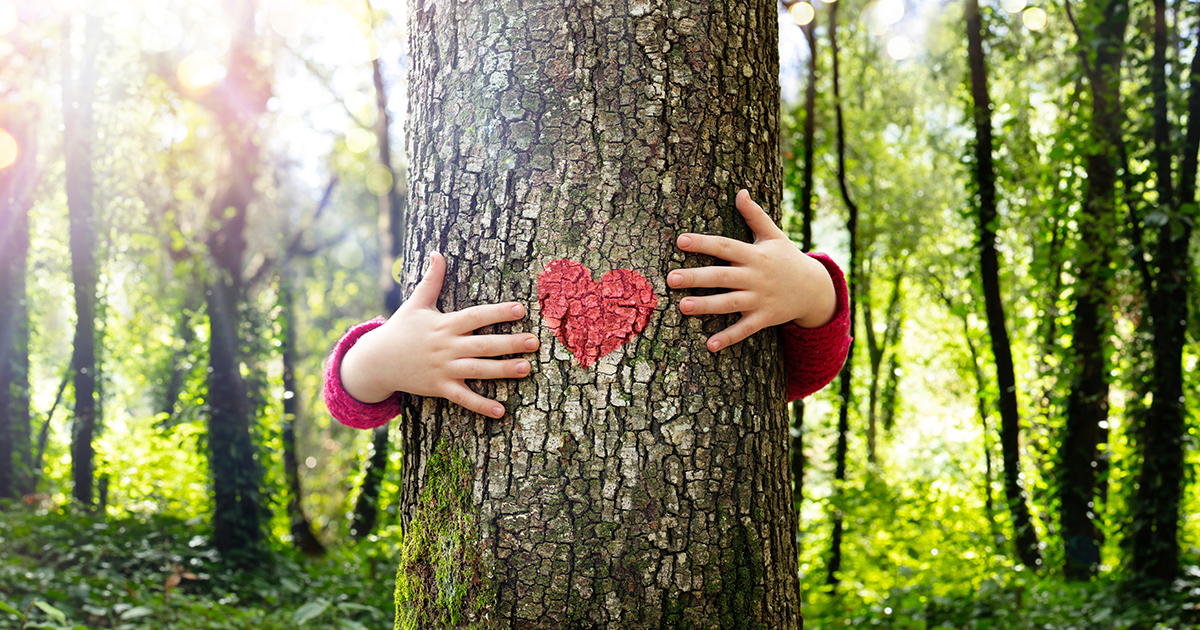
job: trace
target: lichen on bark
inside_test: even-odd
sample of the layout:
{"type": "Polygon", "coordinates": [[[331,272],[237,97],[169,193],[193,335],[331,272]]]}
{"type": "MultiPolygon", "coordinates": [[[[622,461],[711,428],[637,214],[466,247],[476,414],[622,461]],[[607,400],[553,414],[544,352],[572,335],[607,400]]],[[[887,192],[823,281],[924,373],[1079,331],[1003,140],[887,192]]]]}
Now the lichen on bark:
{"type": "Polygon", "coordinates": [[[397,574],[395,594],[396,610],[395,630],[418,630],[435,627],[480,628],[492,627],[487,609],[495,603],[495,587],[478,544],[479,516],[470,499],[472,467],[465,453],[443,439],[428,460],[428,480],[418,500],[413,519],[405,530],[400,548],[400,564],[397,574]]]}

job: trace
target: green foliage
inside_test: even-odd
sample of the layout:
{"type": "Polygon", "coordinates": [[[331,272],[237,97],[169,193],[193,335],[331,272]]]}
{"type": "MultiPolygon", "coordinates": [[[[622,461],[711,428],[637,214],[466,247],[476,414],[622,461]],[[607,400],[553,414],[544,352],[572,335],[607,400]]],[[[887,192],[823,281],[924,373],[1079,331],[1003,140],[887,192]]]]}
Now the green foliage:
{"type": "Polygon", "coordinates": [[[210,530],[196,519],[189,521],[157,514],[106,520],[82,511],[35,512],[0,503],[0,628],[41,628],[151,630],[170,628],[229,630],[291,629],[300,625],[317,630],[356,630],[390,624],[393,604],[390,572],[379,570],[379,556],[340,548],[322,560],[305,559],[283,548],[269,552],[264,563],[253,571],[236,570],[225,564],[210,543],[210,530]]]}

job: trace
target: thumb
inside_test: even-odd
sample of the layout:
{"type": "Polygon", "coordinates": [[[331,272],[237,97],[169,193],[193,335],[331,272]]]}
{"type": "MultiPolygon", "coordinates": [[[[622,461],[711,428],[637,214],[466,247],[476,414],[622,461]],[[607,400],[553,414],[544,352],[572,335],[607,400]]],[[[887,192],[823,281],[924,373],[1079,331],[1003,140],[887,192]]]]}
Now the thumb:
{"type": "Polygon", "coordinates": [[[737,193],[735,204],[748,226],[756,236],[756,240],[774,239],[784,235],[782,231],[765,211],[755,202],[751,198],[747,190],[743,189],[737,193]]]}
{"type": "Polygon", "coordinates": [[[421,281],[417,285],[409,299],[417,308],[436,308],[437,300],[442,288],[446,267],[445,258],[440,254],[435,252],[430,254],[428,269],[421,281]]]}

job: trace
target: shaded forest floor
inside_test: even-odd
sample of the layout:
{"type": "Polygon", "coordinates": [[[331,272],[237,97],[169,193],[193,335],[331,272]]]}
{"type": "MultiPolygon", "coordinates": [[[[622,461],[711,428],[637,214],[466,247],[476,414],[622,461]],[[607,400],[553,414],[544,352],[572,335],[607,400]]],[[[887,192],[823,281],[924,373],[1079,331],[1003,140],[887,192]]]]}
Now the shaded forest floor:
{"type": "MultiPolygon", "coordinates": [[[[335,548],[324,558],[305,558],[287,549],[271,549],[257,559],[252,570],[237,570],[220,561],[204,523],[163,516],[106,520],[72,510],[37,512],[0,503],[0,629],[37,628],[59,630],[112,628],[124,630],[163,629],[264,630],[306,628],[317,630],[355,630],[391,628],[393,613],[393,560],[377,554],[385,545],[362,544],[361,548],[335,548]]],[[[855,584],[845,583],[838,597],[815,591],[804,595],[807,630],[843,628],[1081,630],[1085,629],[1174,630],[1200,627],[1200,570],[1192,567],[1170,593],[1145,592],[1129,597],[1121,585],[1106,581],[1072,586],[1051,577],[1003,584],[988,580],[972,588],[971,576],[964,576],[960,596],[934,597],[931,588],[897,589],[877,602],[856,597],[855,584]]]]}

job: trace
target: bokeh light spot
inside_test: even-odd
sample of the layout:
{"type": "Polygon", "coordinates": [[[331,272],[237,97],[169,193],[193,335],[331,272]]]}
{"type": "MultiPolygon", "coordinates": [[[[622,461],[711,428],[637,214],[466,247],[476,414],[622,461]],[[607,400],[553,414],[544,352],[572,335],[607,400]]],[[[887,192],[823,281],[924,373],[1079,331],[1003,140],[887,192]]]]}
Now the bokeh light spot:
{"type": "Polygon", "coordinates": [[[789,12],[794,21],[799,25],[803,26],[811,23],[815,15],[815,11],[809,2],[798,2],[789,7],[789,12]]]}
{"type": "Polygon", "coordinates": [[[912,52],[912,43],[909,38],[902,36],[898,36],[890,39],[887,44],[887,51],[889,56],[896,60],[901,60],[910,56],[912,52]]]}
{"type": "Polygon", "coordinates": [[[180,62],[177,74],[180,81],[184,88],[191,90],[201,90],[210,86],[224,78],[226,70],[212,55],[204,52],[196,52],[187,56],[180,62]]]}
{"type": "Polygon", "coordinates": [[[288,39],[297,38],[304,34],[307,27],[308,17],[307,4],[294,2],[290,0],[275,0],[269,9],[268,20],[274,30],[281,36],[288,39]]]}
{"type": "Polygon", "coordinates": [[[1027,0],[1002,0],[1001,4],[1003,9],[1011,13],[1017,13],[1022,11],[1027,5],[1027,0]]]}
{"type": "Polygon", "coordinates": [[[0,35],[4,35],[14,30],[18,22],[16,4],[11,0],[0,0],[0,35]]]}
{"type": "Polygon", "coordinates": [[[1022,15],[1022,20],[1025,26],[1031,30],[1036,31],[1041,31],[1046,27],[1047,21],[1047,14],[1043,9],[1032,7],[1025,10],[1022,15]]]}
{"type": "Polygon", "coordinates": [[[882,0],[874,6],[874,17],[880,24],[891,25],[897,23],[904,17],[905,9],[902,0],[882,0]]]}
{"type": "Polygon", "coordinates": [[[19,153],[18,146],[15,140],[7,131],[0,129],[0,169],[6,168],[15,162],[19,153]]]}
{"type": "Polygon", "coordinates": [[[393,182],[393,176],[389,168],[379,164],[375,164],[371,166],[366,175],[365,181],[367,189],[373,194],[378,195],[384,195],[390,190],[393,182]]]}
{"type": "Polygon", "coordinates": [[[355,153],[362,153],[369,149],[371,145],[373,136],[369,131],[361,128],[355,128],[346,133],[346,145],[349,150],[355,153]]]}

